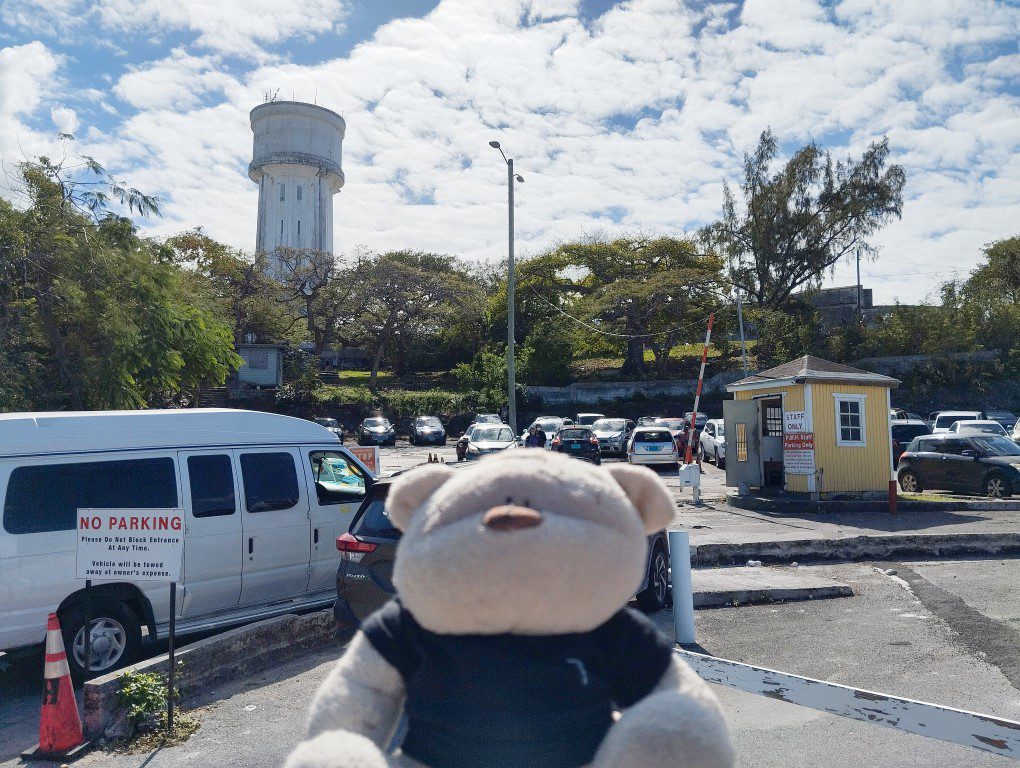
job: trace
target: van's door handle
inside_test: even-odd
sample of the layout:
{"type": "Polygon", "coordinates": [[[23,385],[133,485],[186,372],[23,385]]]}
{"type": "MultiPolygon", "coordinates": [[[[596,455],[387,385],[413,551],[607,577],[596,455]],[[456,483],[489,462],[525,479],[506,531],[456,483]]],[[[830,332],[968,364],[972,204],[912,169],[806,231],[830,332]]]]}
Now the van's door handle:
{"type": "Polygon", "coordinates": [[[249,537],[248,542],[248,553],[249,555],[253,554],[253,537],[249,537]]]}
{"type": "Polygon", "coordinates": [[[314,528],[313,538],[313,542],[318,545],[319,539],[319,530],[317,527],[315,530],[314,528]]]}

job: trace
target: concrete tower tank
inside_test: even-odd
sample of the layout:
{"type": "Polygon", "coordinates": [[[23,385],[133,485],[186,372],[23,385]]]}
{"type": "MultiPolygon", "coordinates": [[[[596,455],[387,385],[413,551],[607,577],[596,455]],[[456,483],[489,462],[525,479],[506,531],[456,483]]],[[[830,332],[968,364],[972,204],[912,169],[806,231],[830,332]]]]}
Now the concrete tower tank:
{"type": "Polygon", "coordinates": [[[263,103],[250,111],[250,124],[254,135],[252,160],[249,166],[249,177],[259,185],[259,197],[256,248],[270,255],[270,273],[279,276],[279,261],[272,256],[279,246],[333,252],[333,216],[332,197],[343,187],[345,179],[341,164],[345,122],[339,114],[320,106],[298,102],[274,102],[263,103]]]}

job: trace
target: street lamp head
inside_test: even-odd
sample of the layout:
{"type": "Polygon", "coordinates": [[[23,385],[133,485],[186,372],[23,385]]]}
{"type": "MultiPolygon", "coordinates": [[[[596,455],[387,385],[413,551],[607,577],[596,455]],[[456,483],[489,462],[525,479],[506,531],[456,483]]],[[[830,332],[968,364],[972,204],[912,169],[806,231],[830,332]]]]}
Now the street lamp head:
{"type": "Polygon", "coordinates": [[[515,177],[517,182],[522,183],[524,182],[524,179],[522,175],[517,174],[515,177]]]}
{"type": "Polygon", "coordinates": [[[494,148],[500,149],[500,143],[497,141],[491,141],[490,140],[489,145],[494,148]]]}

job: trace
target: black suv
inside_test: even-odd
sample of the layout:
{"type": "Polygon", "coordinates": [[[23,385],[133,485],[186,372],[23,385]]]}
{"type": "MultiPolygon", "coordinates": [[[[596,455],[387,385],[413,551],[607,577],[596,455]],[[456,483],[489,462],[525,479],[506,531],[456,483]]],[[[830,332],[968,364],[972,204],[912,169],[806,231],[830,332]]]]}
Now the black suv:
{"type": "MultiPolygon", "coordinates": [[[[336,545],[341,557],[337,572],[337,599],[333,608],[338,633],[357,626],[360,622],[395,595],[392,577],[396,548],[402,533],[392,525],[386,513],[386,500],[391,482],[385,479],[373,484],[351,522],[348,533],[338,537],[336,545]]],[[[645,575],[636,597],[639,607],[647,613],[666,607],[670,601],[668,540],[664,530],[648,536],[649,548],[645,575]]]]}
{"type": "Polygon", "coordinates": [[[913,440],[900,458],[897,476],[901,489],[906,492],[920,492],[926,489],[941,489],[969,493],[980,493],[993,498],[1007,498],[1016,490],[1020,491],[1020,446],[1005,437],[977,433],[973,434],[945,433],[918,437],[913,440]]]}

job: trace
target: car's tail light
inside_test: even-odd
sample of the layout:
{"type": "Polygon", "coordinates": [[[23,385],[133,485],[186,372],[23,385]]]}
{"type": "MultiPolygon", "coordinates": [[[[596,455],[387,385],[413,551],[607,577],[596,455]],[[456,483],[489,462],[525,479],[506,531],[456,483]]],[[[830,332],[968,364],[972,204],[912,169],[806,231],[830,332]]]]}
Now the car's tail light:
{"type": "Polygon", "coordinates": [[[599,439],[593,436],[589,440],[590,443],[594,445],[599,445],[599,439]]]}
{"type": "Polygon", "coordinates": [[[561,439],[557,436],[552,440],[551,445],[555,447],[561,444],[561,439]]]}
{"type": "Polygon", "coordinates": [[[336,539],[336,547],[339,552],[358,553],[364,554],[373,552],[377,548],[377,544],[363,541],[349,533],[344,533],[336,539]]]}

